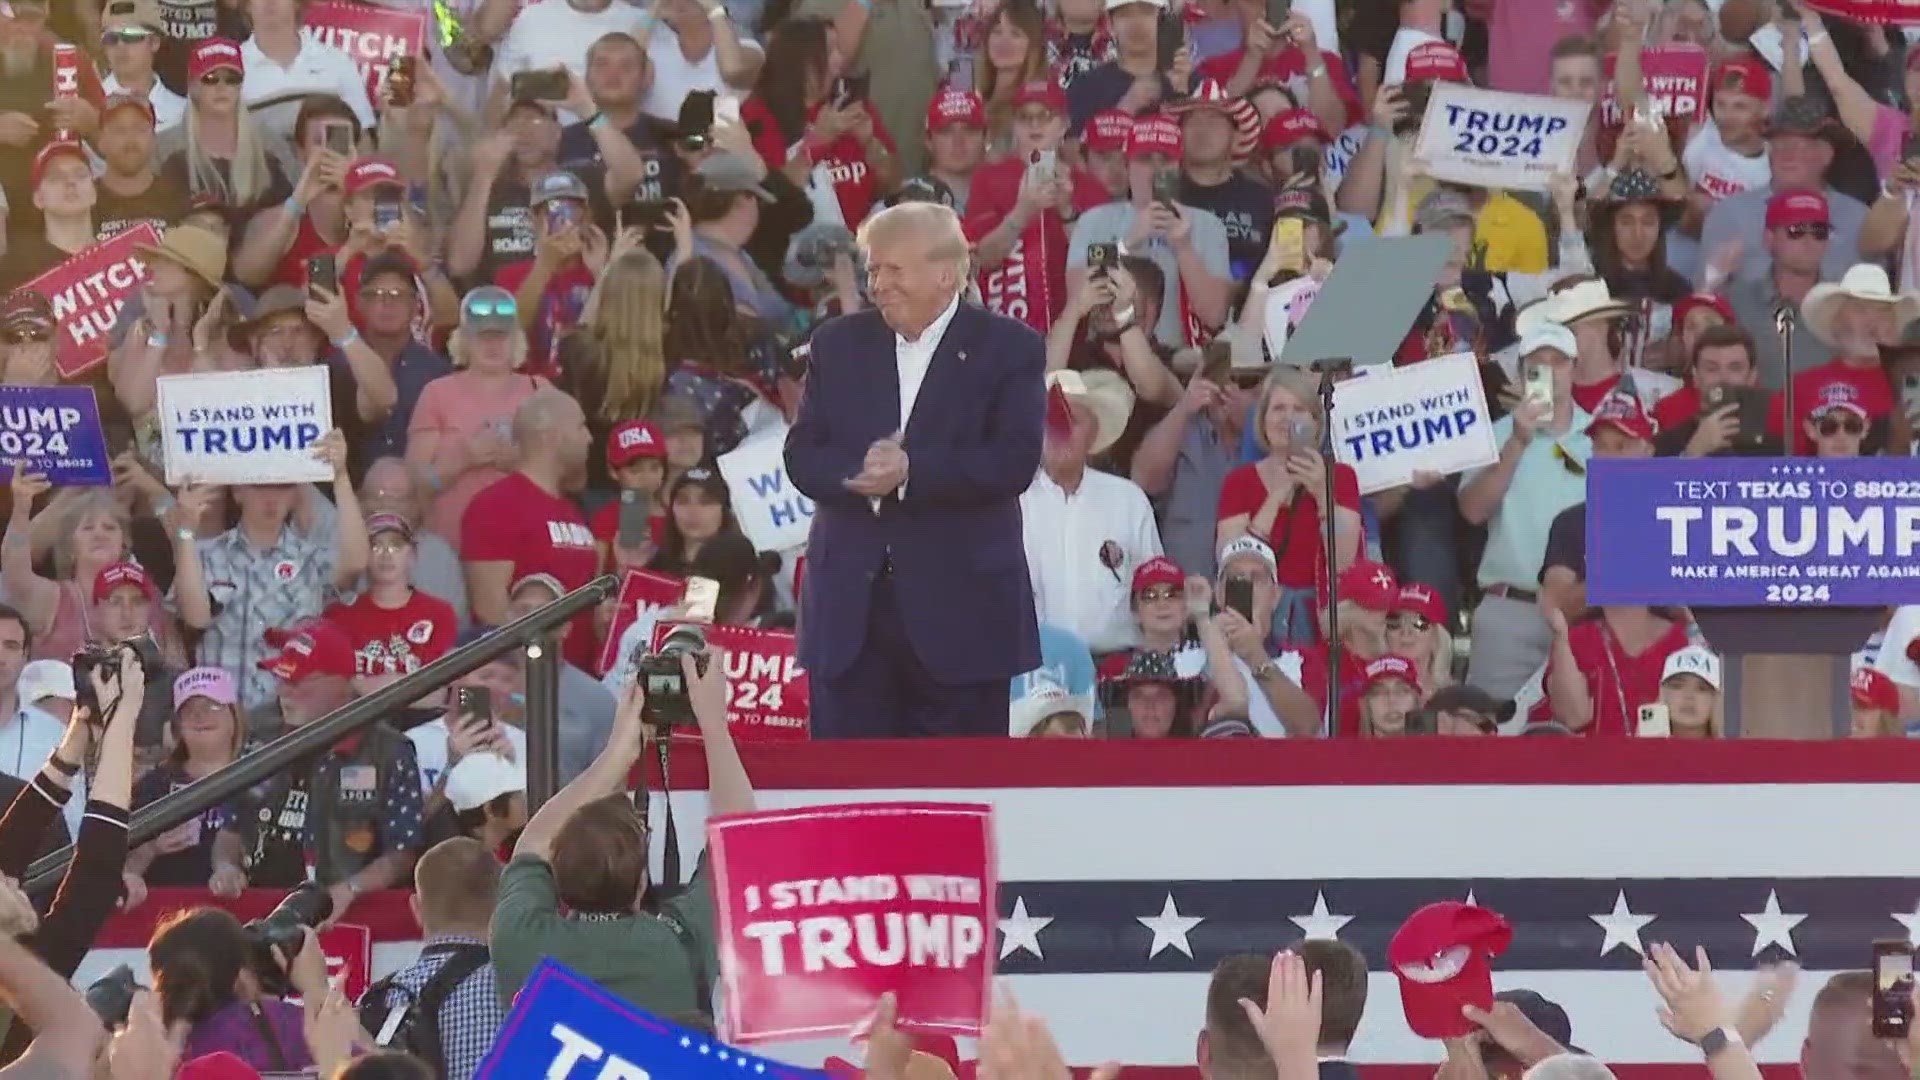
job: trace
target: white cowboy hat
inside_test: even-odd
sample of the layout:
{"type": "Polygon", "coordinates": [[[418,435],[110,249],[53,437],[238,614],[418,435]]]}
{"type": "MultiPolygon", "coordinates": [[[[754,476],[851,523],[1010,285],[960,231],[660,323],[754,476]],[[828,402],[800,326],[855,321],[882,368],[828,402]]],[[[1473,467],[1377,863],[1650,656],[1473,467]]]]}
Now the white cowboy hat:
{"type": "Polygon", "coordinates": [[[1059,713],[1076,713],[1091,726],[1093,712],[1092,703],[1085,696],[1071,694],[1050,679],[1035,677],[1022,697],[1011,702],[1009,733],[1014,738],[1028,738],[1042,722],[1059,713]]]}
{"type": "Polygon", "coordinates": [[[1840,301],[1850,299],[1894,305],[1897,331],[1920,317],[1920,294],[1894,292],[1886,272],[1881,266],[1870,264],[1858,264],[1847,270],[1839,282],[1825,282],[1812,286],[1802,302],[1803,317],[1810,330],[1825,342],[1833,344],[1832,324],[1840,301]]]}
{"type": "Polygon", "coordinates": [[[1090,455],[1097,456],[1112,446],[1125,430],[1135,404],[1135,394],[1122,375],[1109,370],[1078,371],[1063,369],[1048,374],[1047,381],[1049,391],[1057,385],[1070,402],[1083,403],[1093,412],[1096,423],[1096,432],[1090,455]]]}
{"type": "Polygon", "coordinates": [[[1552,320],[1570,328],[1580,321],[1594,318],[1619,319],[1633,312],[1630,306],[1613,298],[1605,281],[1596,278],[1580,282],[1551,296],[1545,303],[1550,309],[1546,313],[1552,320]]]}

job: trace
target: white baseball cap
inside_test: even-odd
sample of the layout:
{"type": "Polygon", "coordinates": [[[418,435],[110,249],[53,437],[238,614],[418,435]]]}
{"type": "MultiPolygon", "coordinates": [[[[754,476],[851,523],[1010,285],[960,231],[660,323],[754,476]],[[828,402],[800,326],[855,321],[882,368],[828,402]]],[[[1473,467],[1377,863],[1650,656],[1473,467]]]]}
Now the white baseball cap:
{"type": "Polygon", "coordinates": [[[1524,358],[1539,350],[1551,348],[1570,358],[1577,354],[1578,348],[1576,340],[1571,330],[1559,322],[1543,320],[1534,324],[1526,329],[1518,347],[1519,355],[1524,358]]]}
{"type": "Polygon", "coordinates": [[[1218,564],[1223,571],[1227,563],[1237,556],[1252,555],[1262,560],[1267,566],[1269,573],[1277,575],[1277,559],[1270,545],[1253,534],[1243,534],[1224,545],[1219,553],[1218,564]]]}
{"type": "Polygon", "coordinates": [[[501,795],[526,790],[526,771],[524,766],[491,752],[476,752],[463,757],[448,773],[444,789],[446,797],[457,812],[465,812],[485,805],[501,795]]]}
{"type": "Polygon", "coordinates": [[[1662,683],[1678,675],[1689,674],[1700,678],[1716,691],[1722,689],[1722,668],[1720,658],[1712,651],[1700,646],[1689,646],[1670,654],[1665,662],[1661,679],[1662,683]]]}
{"type": "Polygon", "coordinates": [[[73,670],[67,662],[53,659],[44,659],[28,663],[22,670],[16,684],[16,695],[23,704],[31,704],[49,696],[72,701],[77,697],[73,670]]]}
{"type": "Polygon", "coordinates": [[[1032,678],[1025,694],[1011,703],[1009,735],[1018,738],[1028,738],[1042,722],[1059,713],[1076,713],[1089,723],[1093,712],[1090,701],[1084,696],[1071,694],[1051,678],[1037,676],[1032,678]]]}

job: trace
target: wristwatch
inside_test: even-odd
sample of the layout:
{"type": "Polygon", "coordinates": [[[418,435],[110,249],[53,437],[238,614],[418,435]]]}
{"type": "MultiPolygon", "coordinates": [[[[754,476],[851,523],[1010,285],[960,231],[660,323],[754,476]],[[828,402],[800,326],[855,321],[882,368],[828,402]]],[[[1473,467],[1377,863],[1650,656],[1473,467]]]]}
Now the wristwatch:
{"type": "Polygon", "coordinates": [[[1256,681],[1264,680],[1278,673],[1279,669],[1275,661],[1270,658],[1251,670],[1251,674],[1256,681]]]}
{"type": "Polygon", "coordinates": [[[197,535],[193,529],[189,527],[182,526],[174,530],[174,536],[177,541],[182,542],[192,542],[197,539],[197,535]]]}
{"type": "Polygon", "coordinates": [[[1737,1032],[1725,1027],[1718,1027],[1707,1032],[1697,1042],[1704,1058],[1710,1059],[1728,1047],[1742,1045],[1742,1039],[1737,1032]]]}

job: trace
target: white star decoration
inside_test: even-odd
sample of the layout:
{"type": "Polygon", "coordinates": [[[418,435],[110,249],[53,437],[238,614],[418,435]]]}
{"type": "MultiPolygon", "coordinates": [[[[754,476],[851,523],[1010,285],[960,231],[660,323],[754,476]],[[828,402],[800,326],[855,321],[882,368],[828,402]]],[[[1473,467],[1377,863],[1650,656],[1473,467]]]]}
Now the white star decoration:
{"type": "Polygon", "coordinates": [[[1761,913],[1740,915],[1755,929],[1756,936],[1752,954],[1756,956],[1769,944],[1777,944],[1791,956],[1797,956],[1797,950],[1791,936],[1793,928],[1806,919],[1807,914],[1784,914],[1780,909],[1776,891],[1770,890],[1764,909],[1761,913]]]}
{"type": "Polygon", "coordinates": [[[1037,935],[1053,921],[1053,917],[1029,916],[1022,898],[1017,897],[1010,916],[998,921],[1002,937],[999,958],[1003,960],[1016,951],[1023,949],[1030,952],[1037,958],[1044,958],[1037,935]]]}
{"type": "Polygon", "coordinates": [[[1913,912],[1904,914],[1896,913],[1890,916],[1901,923],[1907,931],[1908,940],[1910,944],[1920,945],[1920,907],[1913,912]]]}
{"type": "Polygon", "coordinates": [[[1302,931],[1305,938],[1335,940],[1340,929],[1353,917],[1330,913],[1323,892],[1317,892],[1313,910],[1309,915],[1289,917],[1302,931]]]}
{"type": "Polygon", "coordinates": [[[1201,917],[1189,917],[1180,915],[1173,898],[1169,892],[1161,911],[1157,916],[1136,917],[1138,921],[1154,933],[1149,953],[1150,958],[1170,946],[1191,958],[1193,954],[1187,936],[1192,929],[1205,920],[1201,917]]]}
{"type": "Polygon", "coordinates": [[[1645,950],[1640,935],[1642,928],[1658,917],[1651,915],[1637,915],[1630,911],[1622,889],[1617,894],[1615,903],[1610,913],[1588,916],[1604,930],[1605,936],[1599,952],[1604,956],[1618,946],[1623,945],[1644,956],[1645,950]]]}
{"type": "Polygon", "coordinates": [[[1384,570],[1376,572],[1373,576],[1374,583],[1384,588],[1391,587],[1394,583],[1394,578],[1384,570]]]}

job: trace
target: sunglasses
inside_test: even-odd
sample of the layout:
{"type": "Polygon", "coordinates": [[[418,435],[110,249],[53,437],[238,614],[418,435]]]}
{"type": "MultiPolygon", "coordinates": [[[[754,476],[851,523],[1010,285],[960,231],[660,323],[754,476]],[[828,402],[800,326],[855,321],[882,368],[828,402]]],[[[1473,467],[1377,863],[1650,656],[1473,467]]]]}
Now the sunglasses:
{"type": "Polygon", "coordinates": [[[148,28],[140,26],[121,28],[105,32],[102,37],[103,44],[107,46],[127,44],[136,44],[150,39],[155,36],[154,32],[148,28]]]}
{"type": "Polygon", "coordinates": [[[468,318],[517,317],[517,305],[513,299],[482,299],[470,301],[466,304],[464,310],[468,318]]]}
{"type": "Polygon", "coordinates": [[[1784,232],[1787,238],[1795,240],[1803,239],[1810,236],[1817,240],[1825,241],[1831,236],[1831,224],[1817,223],[1797,224],[1784,227],[1784,232]]]}
{"type": "Polygon", "coordinates": [[[207,73],[200,78],[199,83],[204,86],[228,86],[237,87],[243,84],[243,76],[237,73],[225,71],[207,73]]]}
{"type": "Polygon", "coordinates": [[[1401,630],[1410,629],[1417,632],[1425,632],[1432,624],[1428,619],[1421,615],[1410,613],[1388,615],[1386,622],[1387,629],[1394,630],[1401,630]]]}
{"type": "Polygon", "coordinates": [[[1157,585],[1144,588],[1136,593],[1136,597],[1143,602],[1166,600],[1178,598],[1181,594],[1178,587],[1171,585],[1157,585]]]}
{"type": "Polygon", "coordinates": [[[1865,423],[1858,417],[1849,413],[1842,416],[1828,415],[1819,421],[1818,431],[1822,436],[1831,437],[1843,431],[1847,434],[1857,436],[1865,433],[1865,423]]]}
{"type": "Polygon", "coordinates": [[[4,339],[6,343],[13,344],[38,343],[50,341],[52,337],[51,331],[37,328],[24,328],[22,329],[10,329],[4,332],[4,339]]]}

